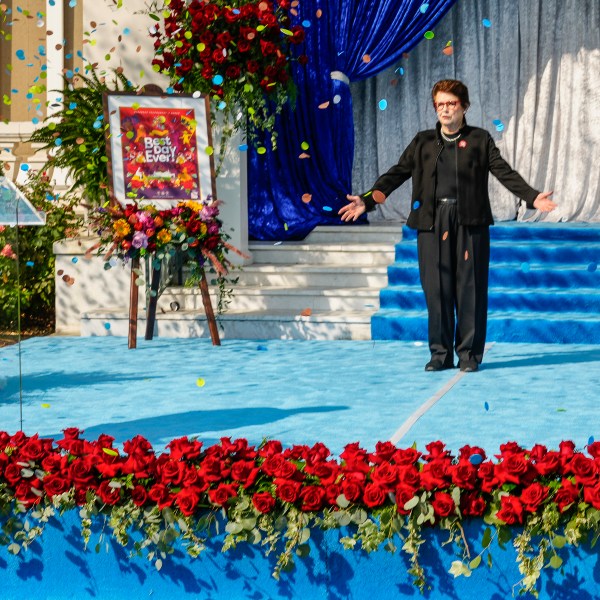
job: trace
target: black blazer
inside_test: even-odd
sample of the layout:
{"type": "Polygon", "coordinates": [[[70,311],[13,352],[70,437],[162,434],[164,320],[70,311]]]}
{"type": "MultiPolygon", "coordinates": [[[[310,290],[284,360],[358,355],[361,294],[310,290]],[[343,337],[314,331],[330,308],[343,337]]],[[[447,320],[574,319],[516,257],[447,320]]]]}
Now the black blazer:
{"type": "MultiPolygon", "coordinates": [[[[528,208],[533,208],[533,202],[540,192],[528,185],[525,181],[502,157],[491,135],[483,129],[466,125],[461,130],[461,137],[457,143],[458,189],[458,217],[460,225],[494,225],[488,192],[488,184],[490,171],[511,193],[526,201],[528,208]]],[[[369,212],[374,209],[376,202],[373,198],[373,191],[380,191],[386,197],[411,177],[413,184],[411,210],[407,222],[409,227],[419,230],[432,230],[434,226],[436,191],[436,170],[437,160],[442,149],[441,127],[438,122],[436,129],[419,132],[402,154],[397,164],[390,168],[388,172],[380,176],[369,191],[361,195],[369,212]]]]}

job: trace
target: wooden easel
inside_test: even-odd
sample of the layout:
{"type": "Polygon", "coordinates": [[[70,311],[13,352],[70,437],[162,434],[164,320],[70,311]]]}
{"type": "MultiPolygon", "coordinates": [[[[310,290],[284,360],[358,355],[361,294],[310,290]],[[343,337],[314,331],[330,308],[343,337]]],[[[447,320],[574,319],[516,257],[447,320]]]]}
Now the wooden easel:
{"type": "MultiPolygon", "coordinates": [[[[139,268],[139,256],[132,260],[131,271],[130,288],[129,330],[128,341],[128,349],[135,349],[137,346],[138,296],[138,287],[136,283],[137,276],[136,272],[139,268]]],[[[152,270],[150,293],[147,310],[147,316],[145,338],[147,340],[152,340],[156,318],[156,311],[161,270],[160,268],[152,270]]],[[[210,334],[213,346],[221,346],[219,334],[210,296],[208,285],[204,271],[203,271],[199,285],[210,334]]]]}

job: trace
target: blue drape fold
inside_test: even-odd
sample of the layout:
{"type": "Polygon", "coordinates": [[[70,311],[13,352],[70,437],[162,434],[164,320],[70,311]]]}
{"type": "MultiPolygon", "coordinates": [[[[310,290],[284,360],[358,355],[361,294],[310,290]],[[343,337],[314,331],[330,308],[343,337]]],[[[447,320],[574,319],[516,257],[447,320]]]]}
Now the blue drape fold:
{"type": "MultiPolygon", "coordinates": [[[[299,91],[295,109],[286,109],[276,123],[278,149],[258,155],[255,148],[250,148],[248,160],[249,237],[262,240],[284,240],[303,239],[317,225],[343,225],[337,213],[346,202],[346,194],[352,193],[352,167],[355,142],[351,94],[347,81],[355,81],[373,76],[392,65],[405,53],[422,40],[426,31],[434,27],[456,0],[388,0],[372,3],[365,0],[304,0],[298,8],[298,22],[308,22],[306,42],[296,50],[309,56],[306,66],[295,62],[294,77],[299,91]]],[[[270,148],[269,140],[265,138],[264,147],[270,148]]]]}

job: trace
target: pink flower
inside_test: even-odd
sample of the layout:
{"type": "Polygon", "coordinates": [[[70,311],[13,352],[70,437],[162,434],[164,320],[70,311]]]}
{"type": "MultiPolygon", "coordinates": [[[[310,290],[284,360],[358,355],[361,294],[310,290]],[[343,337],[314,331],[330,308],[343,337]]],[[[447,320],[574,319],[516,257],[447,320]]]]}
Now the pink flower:
{"type": "Polygon", "coordinates": [[[3,256],[12,259],[16,259],[17,257],[12,248],[10,244],[6,244],[2,250],[0,252],[0,256],[3,256]]]}
{"type": "Polygon", "coordinates": [[[148,244],[148,238],[146,234],[138,230],[134,235],[131,243],[133,247],[138,249],[143,248],[147,248],[148,244]]]}

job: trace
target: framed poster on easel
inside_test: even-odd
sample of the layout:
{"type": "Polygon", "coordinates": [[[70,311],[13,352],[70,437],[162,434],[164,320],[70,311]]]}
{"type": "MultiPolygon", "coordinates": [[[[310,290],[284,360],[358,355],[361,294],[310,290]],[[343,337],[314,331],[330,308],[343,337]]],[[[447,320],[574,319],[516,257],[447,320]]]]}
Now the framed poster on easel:
{"type": "MultiPolygon", "coordinates": [[[[216,198],[216,188],[208,98],[198,95],[140,95],[132,93],[109,92],[104,95],[104,118],[108,125],[106,139],[110,196],[112,201],[124,207],[130,204],[141,206],[151,205],[159,210],[168,210],[185,201],[209,203],[216,198]]],[[[139,256],[132,260],[129,325],[129,348],[136,346],[138,291],[135,282],[139,268],[139,256]]],[[[155,321],[157,294],[160,278],[160,269],[153,269],[147,317],[146,339],[151,339],[155,321]]],[[[220,342],[205,275],[200,280],[201,293],[213,344],[217,346],[220,342]]]]}

